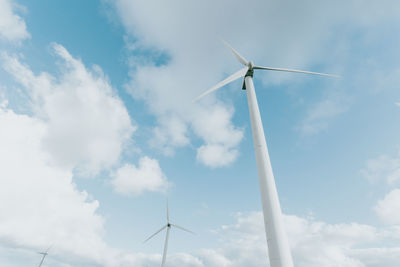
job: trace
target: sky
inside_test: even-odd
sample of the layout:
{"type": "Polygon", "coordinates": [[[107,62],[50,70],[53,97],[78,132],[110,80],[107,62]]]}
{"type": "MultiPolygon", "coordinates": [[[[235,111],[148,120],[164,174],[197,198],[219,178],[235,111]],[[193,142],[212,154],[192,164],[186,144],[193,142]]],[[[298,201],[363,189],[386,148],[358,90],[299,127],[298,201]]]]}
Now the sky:
{"type": "Polygon", "coordinates": [[[143,244],[144,240],[166,223],[166,202],[168,198],[171,221],[197,233],[192,235],[177,229],[171,229],[167,263],[171,267],[238,267],[269,266],[251,129],[245,92],[240,79],[193,104],[192,99],[242,67],[220,40],[225,40],[245,57],[259,65],[300,69],[341,75],[340,80],[292,73],[255,72],[254,82],[290,246],[296,267],[396,267],[400,261],[400,65],[400,4],[395,0],[372,1],[275,1],[271,0],[229,1],[146,1],[130,0],[56,1],[0,0],[0,266],[38,266],[42,255],[36,253],[51,248],[43,266],[68,267],[160,266],[165,232],[143,244]]]}

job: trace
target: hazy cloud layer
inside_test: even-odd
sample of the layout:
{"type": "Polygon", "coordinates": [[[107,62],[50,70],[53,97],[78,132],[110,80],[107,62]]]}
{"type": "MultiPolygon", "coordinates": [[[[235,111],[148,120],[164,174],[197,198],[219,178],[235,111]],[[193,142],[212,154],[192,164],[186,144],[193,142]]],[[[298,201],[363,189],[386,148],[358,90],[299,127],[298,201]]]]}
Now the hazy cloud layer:
{"type": "Polygon", "coordinates": [[[400,180],[400,152],[395,156],[382,155],[376,158],[368,160],[365,168],[361,170],[361,174],[372,183],[380,182],[384,181],[389,185],[396,185],[400,180]]]}
{"type": "Polygon", "coordinates": [[[347,111],[349,105],[348,101],[343,99],[338,96],[330,96],[316,103],[309,108],[306,116],[300,124],[298,129],[304,134],[309,134],[307,135],[315,134],[327,129],[333,118],[347,111]]]}

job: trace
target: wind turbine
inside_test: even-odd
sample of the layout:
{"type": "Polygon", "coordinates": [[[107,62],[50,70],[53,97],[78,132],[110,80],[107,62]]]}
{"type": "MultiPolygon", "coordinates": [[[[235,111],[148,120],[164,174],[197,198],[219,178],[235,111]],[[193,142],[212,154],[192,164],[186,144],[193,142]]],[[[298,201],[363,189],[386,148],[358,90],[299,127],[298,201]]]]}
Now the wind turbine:
{"type": "Polygon", "coordinates": [[[167,228],[166,237],[165,241],[163,254],[161,267],[164,267],[165,265],[167,253],[169,236],[169,232],[172,226],[173,227],[174,227],[187,232],[194,234],[193,232],[182,227],[178,225],[171,223],[169,218],[169,214],[168,201],[167,202],[166,208],[167,224],[165,225],[160,229],[144,241],[143,243],[147,242],[149,240],[156,235],[162,231],[166,228],[167,228]]]}
{"type": "Polygon", "coordinates": [[[223,41],[226,46],[231,50],[235,57],[244,67],[216,85],[198,96],[195,101],[209,94],[227,84],[244,76],[243,89],[247,91],[248,104],[253,136],[258,172],[261,197],[268,248],[270,265],[272,267],[293,267],[293,262],[285,230],[284,229],[281,210],[276,187],[271,164],[264,132],[259,109],[256,97],[253,81],[254,70],[266,70],[309,74],[332,77],[337,77],[339,76],[329,74],[299,70],[258,66],[254,65],[252,61],[248,61],[235,50],[230,45],[223,41]]]}
{"type": "Polygon", "coordinates": [[[51,246],[44,252],[39,252],[37,253],[43,255],[41,261],[39,265],[39,267],[41,267],[43,263],[45,258],[48,254],[48,252],[52,246],[51,246]]]}

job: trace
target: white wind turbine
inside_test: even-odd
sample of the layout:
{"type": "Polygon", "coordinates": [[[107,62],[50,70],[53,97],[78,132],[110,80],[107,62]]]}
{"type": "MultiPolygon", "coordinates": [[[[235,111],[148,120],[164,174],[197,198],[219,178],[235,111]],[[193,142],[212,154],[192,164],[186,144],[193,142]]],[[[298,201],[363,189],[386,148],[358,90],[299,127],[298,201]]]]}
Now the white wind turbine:
{"type": "Polygon", "coordinates": [[[164,267],[165,265],[167,253],[169,236],[169,232],[172,226],[173,227],[174,227],[190,233],[194,234],[193,232],[182,227],[178,225],[171,223],[169,217],[169,213],[168,202],[167,200],[166,210],[167,220],[167,224],[165,225],[160,229],[144,241],[144,243],[146,242],[156,235],[162,231],[166,228],[167,228],[166,238],[165,241],[163,254],[161,267],[164,267]]]}
{"type": "Polygon", "coordinates": [[[281,210],[272,169],[260,114],[255,92],[253,81],[253,76],[254,70],[268,70],[286,72],[291,72],[309,74],[333,77],[339,77],[335,75],[299,70],[267,67],[255,66],[252,61],[248,61],[243,57],[228,44],[225,41],[224,43],[233,53],[237,60],[246,66],[235,73],[203,93],[194,100],[195,101],[207,95],[225,85],[241,77],[245,77],[242,89],[247,90],[247,96],[253,136],[259,179],[260,190],[268,248],[270,265],[272,267],[293,267],[293,262],[285,230],[283,226],[281,210]]]}
{"type": "Polygon", "coordinates": [[[45,258],[48,254],[48,252],[52,246],[51,246],[44,252],[39,252],[37,253],[43,255],[41,261],[39,265],[39,267],[41,267],[43,263],[45,258]]]}

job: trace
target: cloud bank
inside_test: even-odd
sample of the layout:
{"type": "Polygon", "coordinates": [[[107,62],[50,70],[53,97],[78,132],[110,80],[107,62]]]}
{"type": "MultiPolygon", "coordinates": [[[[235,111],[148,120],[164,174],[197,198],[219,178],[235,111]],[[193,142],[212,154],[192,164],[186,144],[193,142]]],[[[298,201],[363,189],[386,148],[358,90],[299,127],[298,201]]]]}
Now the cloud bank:
{"type": "MultiPolygon", "coordinates": [[[[128,146],[132,135],[136,130],[124,105],[99,67],[95,66],[89,71],[79,59],[73,58],[64,47],[53,43],[52,48],[55,54],[61,59],[59,76],[55,77],[45,72],[36,74],[16,57],[2,53],[2,66],[23,89],[24,93],[28,96],[29,110],[26,114],[18,113],[8,107],[7,99],[2,99],[0,107],[0,159],[1,165],[0,172],[1,182],[0,195],[7,200],[0,203],[0,243],[11,249],[15,248],[39,251],[53,244],[52,252],[53,258],[57,259],[55,266],[64,266],[60,262],[84,266],[125,266],[138,265],[143,258],[152,259],[152,255],[142,256],[110,247],[104,239],[104,219],[98,212],[99,203],[85,191],[78,190],[73,179],[76,175],[86,177],[93,177],[102,171],[110,172],[120,166],[123,147],[128,146]]],[[[141,169],[132,177],[136,183],[130,185],[130,190],[142,191],[147,190],[157,191],[162,185],[156,184],[149,185],[146,170],[161,177],[150,177],[152,182],[168,183],[156,161],[144,157],[139,165],[141,169]]]]}

